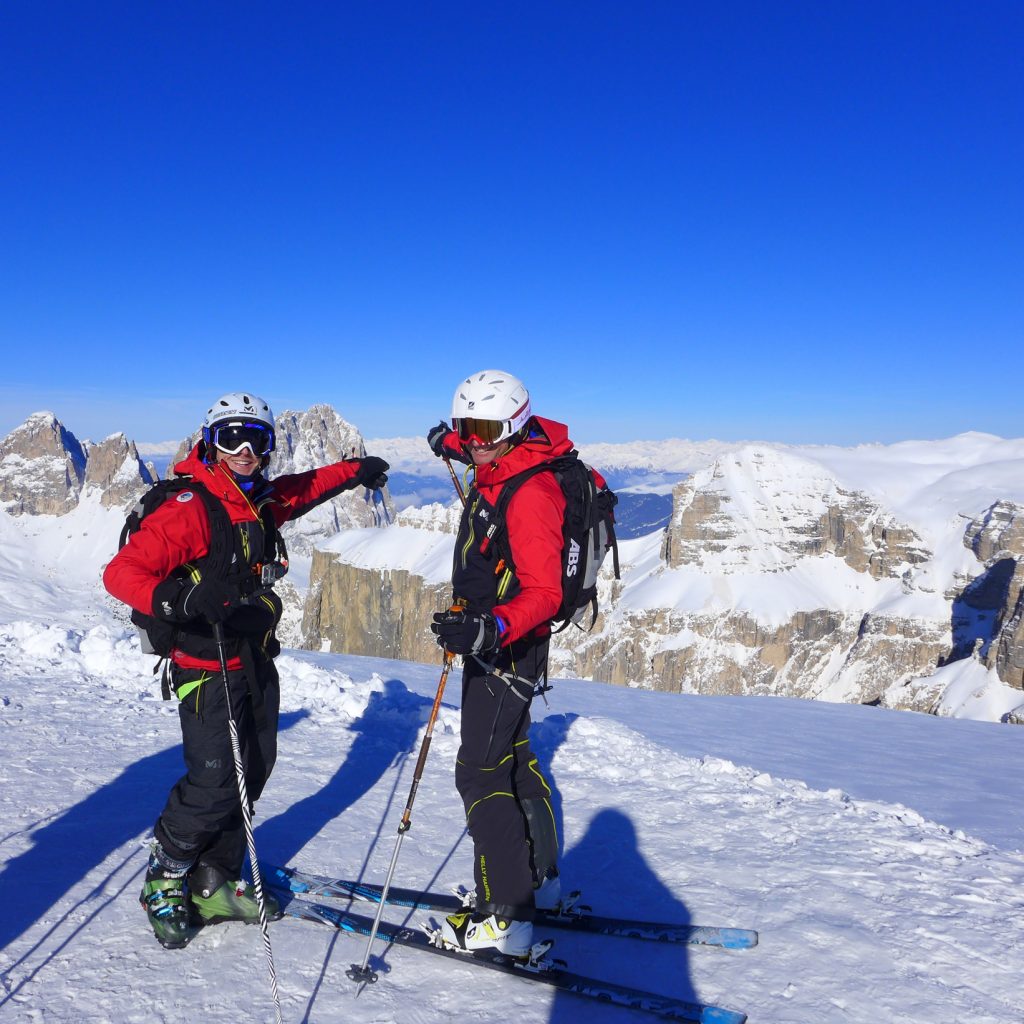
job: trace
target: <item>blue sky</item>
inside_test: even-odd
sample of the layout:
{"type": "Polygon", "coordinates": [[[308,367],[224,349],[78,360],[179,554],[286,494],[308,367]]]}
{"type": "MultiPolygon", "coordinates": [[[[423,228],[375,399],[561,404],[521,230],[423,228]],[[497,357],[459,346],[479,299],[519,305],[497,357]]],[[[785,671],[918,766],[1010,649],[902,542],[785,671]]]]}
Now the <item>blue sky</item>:
{"type": "Polygon", "coordinates": [[[0,263],[0,435],[37,409],[52,409],[77,436],[98,439],[121,429],[138,440],[175,439],[194,427],[210,400],[226,390],[254,389],[280,410],[328,401],[371,437],[419,434],[447,412],[455,383],[474,369],[504,367],[527,380],[538,412],[568,422],[577,441],[680,437],[850,443],[948,436],[969,429],[1024,436],[1019,386],[1024,368],[1024,5],[1015,3],[653,3],[76,4],[20,1],[0,7],[0,263]]]}

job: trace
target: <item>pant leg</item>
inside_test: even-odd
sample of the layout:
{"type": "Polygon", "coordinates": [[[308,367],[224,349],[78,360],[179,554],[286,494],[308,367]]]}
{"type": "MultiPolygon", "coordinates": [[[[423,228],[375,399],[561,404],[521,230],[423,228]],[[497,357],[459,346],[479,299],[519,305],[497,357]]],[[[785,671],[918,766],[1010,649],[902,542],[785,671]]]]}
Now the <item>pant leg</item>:
{"type": "Polygon", "coordinates": [[[512,684],[487,673],[470,658],[464,669],[461,743],[456,766],[456,784],[466,808],[467,826],[474,845],[474,869],[478,908],[518,919],[533,919],[533,879],[526,821],[520,802],[523,796],[545,798],[548,790],[537,769],[528,738],[532,686],[528,683],[512,684]]]}
{"type": "MultiPolygon", "coordinates": [[[[243,823],[221,674],[177,669],[174,678],[176,692],[181,693],[202,677],[203,683],[186,695],[178,706],[187,772],[173,787],[155,828],[156,838],[168,853],[181,859],[200,858],[220,868],[228,877],[239,878],[245,851],[243,823]]],[[[244,671],[229,672],[230,693],[250,802],[255,802],[265,786],[276,759],[276,737],[279,702],[279,689],[275,665],[268,661],[259,666],[256,683],[262,691],[265,712],[263,724],[257,729],[252,711],[252,697],[248,677],[244,671]]]]}

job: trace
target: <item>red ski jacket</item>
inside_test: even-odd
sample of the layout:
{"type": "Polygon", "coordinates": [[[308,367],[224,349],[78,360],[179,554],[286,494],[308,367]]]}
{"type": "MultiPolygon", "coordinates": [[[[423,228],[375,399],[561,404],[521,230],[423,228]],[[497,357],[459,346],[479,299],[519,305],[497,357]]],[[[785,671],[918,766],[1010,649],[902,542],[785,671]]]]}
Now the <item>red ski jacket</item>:
{"type": "MultiPolygon", "coordinates": [[[[469,493],[456,544],[452,582],[454,597],[469,599],[471,607],[487,600],[489,610],[507,626],[501,637],[503,648],[528,635],[545,636],[550,632],[550,622],[562,602],[562,556],[565,497],[553,473],[539,473],[527,479],[513,496],[506,512],[506,535],[514,563],[517,586],[509,589],[509,598],[501,597],[502,583],[492,559],[482,558],[478,549],[504,483],[525,470],[568,453],[573,449],[566,425],[535,416],[530,420],[528,439],[492,463],[476,468],[474,485],[469,493]]],[[[443,443],[451,456],[464,463],[468,459],[456,432],[451,431],[443,443]]]]}
{"type": "MultiPolygon", "coordinates": [[[[210,525],[205,505],[185,490],[161,505],[143,519],[139,530],[108,564],[103,574],[104,587],[116,598],[144,614],[153,614],[153,589],[185,564],[197,562],[208,554],[210,545],[210,525]]],[[[361,465],[358,460],[340,462],[302,473],[286,475],[265,482],[259,501],[261,507],[270,507],[277,526],[352,487],[361,465]]],[[[236,482],[233,474],[221,464],[207,465],[200,456],[200,445],[174,467],[175,474],[188,476],[202,485],[223,503],[232,524],[261,521],[258,509],[236,482]]],[[[218,669],[218,662],[198,659],[176,649],[172,656],[175,663],[187,667],[218,669]]],[[[240,662],[234,658],[230,668],[239,668],[240,662]]]]}

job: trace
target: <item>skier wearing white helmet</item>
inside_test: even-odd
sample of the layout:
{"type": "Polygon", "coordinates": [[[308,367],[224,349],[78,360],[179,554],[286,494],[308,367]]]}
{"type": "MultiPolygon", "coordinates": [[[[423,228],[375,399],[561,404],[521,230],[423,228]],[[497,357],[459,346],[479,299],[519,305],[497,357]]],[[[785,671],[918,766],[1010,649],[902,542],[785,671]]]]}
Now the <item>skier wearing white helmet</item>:
{"type": "Polygon", "coordinates": [[[250,392],[232,392],[215,401],[205,415],[200,442],[173,469],[180,481],[147,513],[103,573],[107,591],[133,608],[133,621],[143,627],[156,652],[170,659],[170,684],[178,698],[186,772],[172,788],[157,822],[141,899],[158,941],[168,949],[186,945],[204,923],[236,919],[254,922],[259,914],[252,888],[241,880],[245,842],[215,625],[223,631],[232,714],[237,725],[250,804],[259,797],[275,765],[280,686],[274,660],[281,647],[274,634],[283,609],[272,583],[287,569],[278,527],[342,492],[361,485],[375,490],[386,484],[387,462],[369,455],[270,480],[264,474],[276,443],[274,416],[267,402],[250,392]]]}
{"type": "Polygon", "coordinates": [[[547,463],[573,451],[565,425],[533,415],[528,390],[519,378],[502,370],[484,370],[469,376],[456,389],[452,404],[452,427],[443,421],[427,434],[434,454],[468,464],[473,475],[456,542],[452,580],[453,608],[435,615],[432,627],[440,646],[463,657],[461,744],[456,763],[456,783],[466,810],[468,829],[474,844],[476,900],[475,911],[450,915],[442,926],[442,939],[451,946],[466,949],[495,948],[514,956],[525,956],[531,944],[534,906],[555,906],[559,900],[558,844],[549,788],[529,747],[530,706],[536,686],[546,680],[550,624],[561,603],[563,528],[566,500],[552,472],[537,472],[547,463]],[[499,495],[509,483],[514,490],[503,524],[514,570],[492,545],[499,495]]]}

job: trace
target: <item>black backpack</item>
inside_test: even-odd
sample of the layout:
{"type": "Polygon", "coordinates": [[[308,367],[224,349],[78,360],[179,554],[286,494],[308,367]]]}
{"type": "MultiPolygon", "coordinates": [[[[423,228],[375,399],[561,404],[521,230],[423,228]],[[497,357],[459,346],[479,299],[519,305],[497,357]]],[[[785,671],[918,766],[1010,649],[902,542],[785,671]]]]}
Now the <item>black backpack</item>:
{"type": "MultiPolygon", "coordinates": [[[[170,498],[184,491],[190,491],[203,501],[207,511],[210,525],[210,548],[204,568],[206,575],[225,577],[231,566],[234,549],[234,531],[228,514],[221,501],[190,477],[178,477],[159,481],[143,494],[127,517],[119,538],[119,550],[125,546],[130,536],[140,529],[143,519],[170,498]]],[[[130,619],[138,629],[143,653],[154,654],[162,660],[167,658],[176,643],[178,628],[173,624],[133,609],[130,619]]],[[[161,682],[164,699],[170,699],[165,675],[161,682]]],[[[153,671],[159,671],[160,664],[153,671]]]]}
{"type": "Polygon", "coordinates": [[[583,462],[575,450],[565,455],[526,470],[507,481],[500,492],[493,518],[481,547],[484,552],[490,543],[495,543],[500,556],[514,574],[515,570],[505,530],[506,513],[513,496],[528,479],[541,472],[553,472],[567,501],[563,524],[562,581],[562,602],[551,623],[557,633],[572,623],[588,631],[592,629],[598,615],[597,580],[599,571],[608,551],[612,551],[615,580],[620,578],[617,544],[614,529],[614,508],[618,498],[608,487],[599,483],[592,469],[583,462]],[[585,628],[581,623],[589,607],[592,613],[590,623],[585,628]]]}

